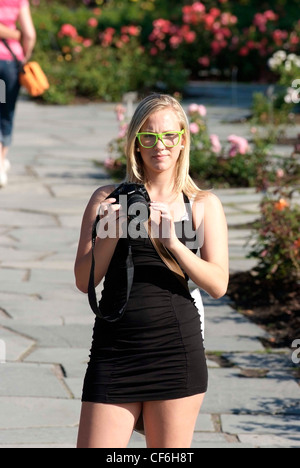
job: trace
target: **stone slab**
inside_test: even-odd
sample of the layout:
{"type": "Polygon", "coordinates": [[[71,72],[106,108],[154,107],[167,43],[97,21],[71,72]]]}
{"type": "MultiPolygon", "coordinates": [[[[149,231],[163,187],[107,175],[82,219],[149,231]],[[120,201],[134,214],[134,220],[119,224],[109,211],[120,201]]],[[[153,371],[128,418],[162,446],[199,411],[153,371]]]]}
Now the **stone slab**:
{"type": "Polygon", "coordinates": [[[244,212],[237,214],[232,214],[227,216],[227,223],[229,227],[251,224],[255,222],[259,217],[257,213],[249,214],[245,214],[244,212]]]}
{"type": "Polygon", "coordinates": [[[64,445],[56,444],[25,444],[13,445],[7,444],[9,445],[0,445],[0,449],[75,449],[76,447],[75,445],[71,444],[62,444],[64,445]]]}
{"type": "Polygon", "coordinates": [[[244,316],[233,309],[229,309],[219,310],[215,312],[206,307],[205,319],[206,323],[206,337],[223,337],[230,336],[239,338],[242,337],[250,338],[255,337],[255,338],[267,336],[267,333],[260,327],[250,322],[244,316]]]}
{"type": "MultiPolygon", "coordinates": [[[[0,360],[9,361],[17,361],[23,357],[29,350],[33,348],[35,342],[21,334],[0,326],[0,340],[5,343],[5,354],[4,359],[0,360]]],[[[0,372],[5,370],[5,367],[0,366],[0,372]]],[[[0,390],[1,394],[1,390],[2,382],[1,381],[0,390]]]]}
{"type": "Polygon", "coordinates": [[[14,328],[15,326],[24,325],[30,326],[34,321],[34,327],[39,326],[60,326],[76,324],[90,325],[90,329],[93,325],[94,319],[95,317],[88,304],[87,299],[82,301],[76,302],[74,299],[71,303],[64,300],[59,301],[58,299],[48,300],[45,299],[35,300],[27,296],[23,303],[19,300],[15,298],[12,303],[1,301],[0,309],[2,309],[12,318],[18,322],[8,324],[6,319],[0,320],[3,324],[14,328]]]}
{"type": "Polygon", "coordinates": [[[17,270],[9,268],[5,268],[1,267],[0,270],[0,277],[1,291],[5,291],[5,283],[14,283],[15,287],[15,290],[17,290],[17,285],[18,285],[22,282],[23,282],[27,275],[27,270],[25,269],[21,270],[17,270]]]}
{"type": "Polygon", "coordinates": [[[69,246],[78,242],[80,231],[80,225],[77,230],[65,228],[62,231],[61,227],[42,227],[37,230],[37,229],[31,226],[27,228],[22,228],[15,230],[13,234],[15,239],[20,242],[24,250],[28,248],[36,251],[54,251],[59,250],[63,251],[69,246]]]}
{"type": "Polygon", "coordinates": [[[30,282],[34,284],[37,283],[48,283],[56,284],[58,283],[62,285],[65,284],[71,284],[75,282],[74,275],[74,264],[72,269],[69,263],[60,264],[61,268],[39,269],[35,268],[31,273],[30,278],[30,282]],[[62,266],[67,267],[67,270],[62,268],[62,266]]]}
{"type": "Polygon", "coordinates": [[[254,353],[259,352],[263,352],[265,349],[259,340],[254,337],[240,336],[220,336],[216,337],[212,336],[207,336],[205,333],[205,348],[207,352],[217,353],[230,352],[250,352],[254,353]]]}
{"type": "Polygon", "coordinates": [[[25,362],[36,363],[42,363],[57,364],[62,366],[65,378],[79,377],[77,376],[83,377],[89,357],[89,351],[85,348],[82,349],[78,348],[75,349],[71,348],[36,348],[25,358],[25,362]]]}
{"type": "Polygon", "coordinates": [[[212,418],[212,416],[207,414],[201,413],[200,413],[197,419],[195,428],[195,432],[199,433],[214,432],[214,426],[212,418]]]}
{"type": "MultiPolygon", "coordinates": [[[[74,399],[81,400],[83,387],[83,384],[86,371],[86,366],[83,368],[82,366],[82,373],[79,377],[75,378],[75,377],[66,378],[65,381],[72,394],[74,398],[74,399]]],[[[79,376],[79,371],[78,374],[79,376]]]]}
{"type": "Polygon", "coordinates": [[[242,272],[254,269],[257,265],[257,260],[247,259],[230,259],[229,265],[230,273],[241,272],[242,272]]]}
{"type": "Polygon", "coordinates": [[[78,201],[77,198],[73,197],[68,198],[63,201],[59,198],[55,198],[48,193],[46,194],[40,194],[38,190],[34,189],[32,193],[28,194],[24,193],[21,198],[19,193],[11,193],[9,197],[3,198],[1,200],[1,208],[13,210],[17,205],[19,211],[26,210],[30,207],[34,211],[39,214],[49,215],[68,214],[78,214],[82,213],[85,207],[83,202],[78,201]]]}
{"type": "Polygon", "coordinates": [[[20,211],[16,212],[16,211],[5,210],[1,209],[0,214],[1,226],[27,227],[36,226],[36,227],[40,226],[47,227],[56,227],[57,223],[52,215],[46,215],[29,212],[25,213],[20,211]]]}
{"type": "Polygon", "coordinates": [[[53,445],[61,447],[65,447],[67,445],[74,448],[76,444],[78,429],[77,427],[43,427],[33,428],[27,427],[25,428],[0,430],[0,448],[5,445],[12,446],[32,446],[33,443],[34,446],[53,445]]]}
{"type": "Polygon", "coordinates": [[[293,434],[271,435],[247,435],[243,434],[238,436],[240,442],[244,444],[251,444],[256,447],[263,448],[300,448],[300,439],[299,434],[293,434]]]}
{"type": "Polygon", "coordinates": [[[77,425],[79,420],[81,406],[79,402],[75,400],[58,398],[42,398],[14,397],[0,397],[0,429],[29,428],[52,427],[73,427],[77,425]]]}
{"type": "Polygon", "coordinates": [[[35,326],[27,324],[22,324],[14,323],[14,330],[18,332],[22,332],[36,341],[38,346],[46,348],[80,348],[89,350],[91,345],[93,328],[89,325],[77,324],[55,326],[49,325],[45,326],[39,325],[35,326]]]}
{"type": "Polygon", "coordinates": [[[236,366],[245,369],[259,369],[276,370],[280,370],[287,371],[295,366],[292,361],[290,355],[290,351],[285,354],[271,354],[267,353],[263,354],[240,354],[230,353],[222,355],[231,363],[236,366]]]}
{"type": "Polygon", "coordinates": [[[209,369],[209,388],[203,405],[202,412],[211,414],[215,413],[224,414],[236,413],[241,414],[249,413],[270,415],[279,413],[286,415],[300,415],[300,410],[299,402],[300,396],[300,388],[296,381],[285,373],[276,372],[276,376],[269,376],[269,374],[264,378],[247,378],[241,375],[239,369],[209,369]]]}
{"type": "Polygon", "coordinates": [[[0,391],[0,396],[25,397],[33,397],[37,398],[41,397],[60,398],[66,398],[70,396],[70,393],[63,382],[61,369],[53,365],[25,363],[7,363],[0,365],[0,378],[1,382],[0,391]]]}
{"type": "Polygon", "coordinates": [[[297,435],[299,442],[300,440],[300,421],[298,416],[286,415],[252,415],[221,415],[221,425],[224,432],[229,434],[262,435],[275,435],[290,434],[297,435]]]}

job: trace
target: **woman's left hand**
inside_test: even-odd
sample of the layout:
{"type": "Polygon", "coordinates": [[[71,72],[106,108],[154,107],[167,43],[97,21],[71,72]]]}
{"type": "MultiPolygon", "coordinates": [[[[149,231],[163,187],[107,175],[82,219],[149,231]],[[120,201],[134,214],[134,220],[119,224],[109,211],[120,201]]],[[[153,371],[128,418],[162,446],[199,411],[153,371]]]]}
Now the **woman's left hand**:
{"type": "Polygon", "coordinates": [[[160,242],[168,249],[171,250],[178,244],[179,240],[176,234],[174,219],[173,215],[168,205],[160,202],[152,202],[150,206],[153,211],[151,214],[151,220],[152,232],[154,236],[159,238],[160,242]]]}

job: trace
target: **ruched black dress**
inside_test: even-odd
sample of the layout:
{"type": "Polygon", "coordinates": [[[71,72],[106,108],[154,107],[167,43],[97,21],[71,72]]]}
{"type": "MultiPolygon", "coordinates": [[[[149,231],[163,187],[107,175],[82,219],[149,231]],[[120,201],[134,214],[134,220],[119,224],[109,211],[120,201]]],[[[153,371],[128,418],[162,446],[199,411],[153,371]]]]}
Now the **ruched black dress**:
{"type": "MultiPolygon", "coordinates": [[[[107,302],[115,300],[116,295],[124,293],[119,280],[119,260],[128,252],[128,242],[131,243],[135,270],[133,284],[125,314],[119,322],[110,323],[96,317],[90,358],[84,382],[82,401],[100,403],[124,403],[176,399],[207,392],[207,368],[199,315],[192,298],[185,288],[163,262],[148,237],[134,240],[121,239],[118,244],[105,279],[102,299],[107,302]]],[[[184,244],[192,240],[186,238],[185,223],[193,223],[190,204],[186,219],[176,224],[177,235],[184,244]]]]}

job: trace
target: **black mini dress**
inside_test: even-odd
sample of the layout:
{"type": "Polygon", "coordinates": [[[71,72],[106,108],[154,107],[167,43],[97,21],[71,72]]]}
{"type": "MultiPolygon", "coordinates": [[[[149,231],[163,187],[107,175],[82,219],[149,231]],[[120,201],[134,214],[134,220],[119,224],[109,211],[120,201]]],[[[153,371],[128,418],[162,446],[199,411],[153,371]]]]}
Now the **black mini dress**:
{"type": "MultiPolygon", "coordinates": [[[[121,320],[112,324],[96,317],[91,352],[83,388],[82,401],[87,402],[120,404],[125,403],[177,399],[207,392],[208,378],[207,367],[199,314],[192,297],[174,274],[162,261],[149,238],[120,239],[106,275],[101,299],[108,303],[115,301],[117,295],[126,294],[120,280],[119,260],[127,254],[129,241],[132,249],[134,268],[134,279],[126,310],[121,320]]],[[[178,237],[186,245],[190,242],[185,233],[192,232],[185,223],[192,223],[191,205],[189,207],[186,219],[175,224],[178,237]]]]}

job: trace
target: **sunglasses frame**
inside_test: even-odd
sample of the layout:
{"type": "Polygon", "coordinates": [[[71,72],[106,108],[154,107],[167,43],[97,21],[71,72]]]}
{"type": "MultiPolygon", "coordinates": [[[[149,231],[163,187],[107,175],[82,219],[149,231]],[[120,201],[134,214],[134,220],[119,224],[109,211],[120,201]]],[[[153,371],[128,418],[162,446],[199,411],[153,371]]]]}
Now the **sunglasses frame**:
{"type": "Polygon", "coordinates": [[[180,131],[170,131],[162,133],[146,132],[142,132],[135,134],[138,139],[141,146],[146,149],[150,149],[156,146],[159,140],[163,143],[165,147],[169,148],[173,148],[179,145],[182,136],[185,132],[185,129],[184,129],[180,131]],[[166,134],[178,134],[179,138],[178,143],[175,144],[177,145],[170,146],[166,145],[163,140],[164,135],[168,135],[166,134]],[[143,136],[144,135],[152,135],[156,137],[156,139],[155,143],[151,146],[144,146],[141,141],[141,136],[143,136]]]}

